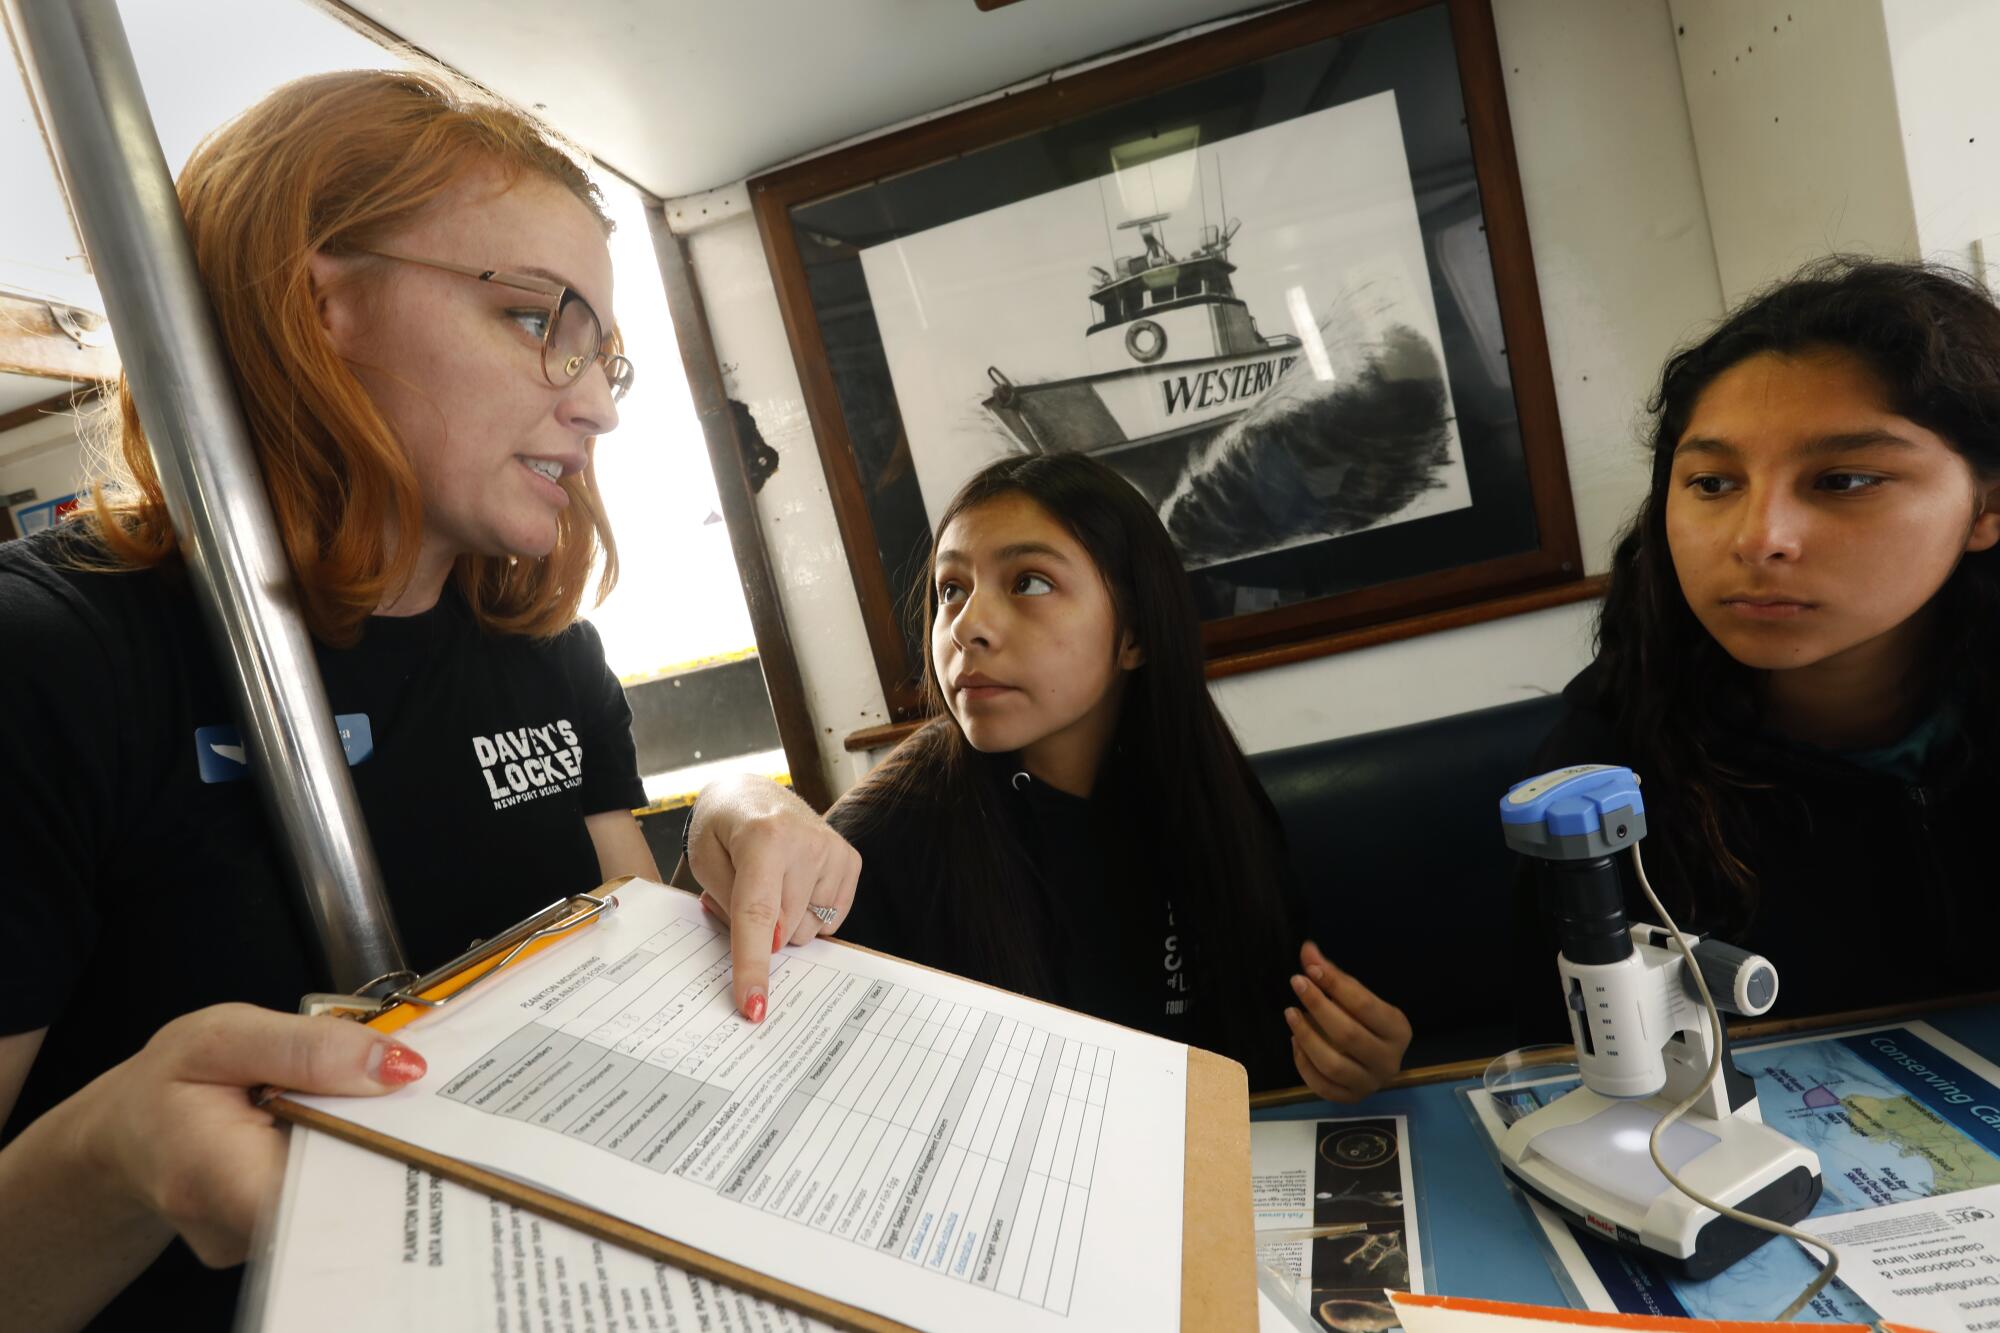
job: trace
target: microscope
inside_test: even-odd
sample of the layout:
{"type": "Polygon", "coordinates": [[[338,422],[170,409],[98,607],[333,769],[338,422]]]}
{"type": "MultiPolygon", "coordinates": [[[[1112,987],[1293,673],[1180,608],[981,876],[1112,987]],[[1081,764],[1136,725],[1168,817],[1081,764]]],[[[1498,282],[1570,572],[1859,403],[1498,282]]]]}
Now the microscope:
{"type": "MultiPolygon", "coordinates": [[[[1641,1251],[1676,1274],[1699,1281],[1719,1273],[1772,1238],[1770,1233],[1716,1213],[1677,1190],[1651,1159],[1648,1136],[1668,1111],[1705,1083],[1718,1045],[1722,1053],[1720,1075],[1689,1111],[1662,1134],[1661,1153],[1669,1169],[1696,1193],[1755,1216],[1790,1224],[1808,1215],[1822,1191],[1821,1165],[1814,1153],[1762,1123],[1754,1082],[1734,1065],[1726,1033],[1711,1018],[1674,936],[1662,927],[1628,924],[1618,862],[1647,832],[1636,774],[1622,766],[1586,765],[1556,770],[1515,785],[1499,803],[1507,844],[1534,862],[1560,930],[1557,966],[1583,1084],[1508,1126],[1498,1145],[1504,1167],[1529,1194],[1607,1241],[1641,1251]]],[[[1751,1017],[1767,1012],[1777,996],[1777,975],[1766,959],[1714,940],[1683,936],[1719,1010],[1751,1017]]]]}

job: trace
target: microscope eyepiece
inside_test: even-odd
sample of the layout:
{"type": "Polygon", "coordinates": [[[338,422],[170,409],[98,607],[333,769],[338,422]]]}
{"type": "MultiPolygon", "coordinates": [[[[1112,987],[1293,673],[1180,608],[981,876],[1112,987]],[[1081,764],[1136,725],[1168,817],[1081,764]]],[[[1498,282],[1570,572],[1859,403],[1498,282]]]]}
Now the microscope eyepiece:
{"type": "Polygon", "coordinates": [[[1605,765],[1579,765],[1553,771],[1515,785],[1499,803],[1503,830],[1509,846],[1540,863],[1549,909],[1558,922],[1563,956],[1579,964],[1617,963],[1634,952],[1615,858],[1645,836],[1645,814],[1637,777],[1627,768],[1605,765]]]}

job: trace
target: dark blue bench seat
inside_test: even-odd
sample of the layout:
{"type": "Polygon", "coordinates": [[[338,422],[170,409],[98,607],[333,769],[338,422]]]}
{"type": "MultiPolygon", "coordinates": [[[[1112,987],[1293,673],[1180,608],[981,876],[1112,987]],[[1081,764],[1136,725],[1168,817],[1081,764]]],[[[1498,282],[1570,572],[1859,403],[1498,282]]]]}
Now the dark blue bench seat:
{"type": "Polygon", "coordinates": [[[1496,806],[1508,787],[1531,775],[1534,753],[1563,711],[1560,696],[1550,695],[1386,730],[1259,754],[1250,760],[1281,815],[1308,908],[1308,930],[1331,959],[1406,1012],[1415,1033],[1405,1067],[1492,1055],[1515,1045],[1506,978],[1516,968],[1553,965],[1553,961],[1512,957],[1516,857],[1503,844],[1496,806]]]}

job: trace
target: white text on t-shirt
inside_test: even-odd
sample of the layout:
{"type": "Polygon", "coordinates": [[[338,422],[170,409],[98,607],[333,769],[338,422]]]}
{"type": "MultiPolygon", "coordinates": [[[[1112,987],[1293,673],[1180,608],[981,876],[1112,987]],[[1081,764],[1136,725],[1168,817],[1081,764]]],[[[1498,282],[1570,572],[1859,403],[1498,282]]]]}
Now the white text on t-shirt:
{"type": "Polygon", "coordinates": [[[473,748],[495,810],[502,809],[579,786],[582,780],[582,748],[576,732],[567,718],[542,726],[520,728],[472,738],[473,748]]]}

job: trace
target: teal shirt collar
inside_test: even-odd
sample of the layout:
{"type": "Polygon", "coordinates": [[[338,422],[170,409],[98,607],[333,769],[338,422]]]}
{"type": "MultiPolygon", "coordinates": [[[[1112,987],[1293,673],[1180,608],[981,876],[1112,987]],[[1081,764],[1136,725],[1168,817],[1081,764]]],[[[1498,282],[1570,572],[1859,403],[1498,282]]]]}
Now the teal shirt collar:
{"type": "Polygon", "coordinates": [[[1832,759],[1886,777],[1911,784],[1920,783],[1934,767],[1933,762],[1958,727],[1959,710],[1954,702],[1946,701],[1933,709],[1916,723],[1902,739],[1886,745],[1856,749],[1831,750],[1774,734],[1771,738],[1796,751],[1832,759]]]}

